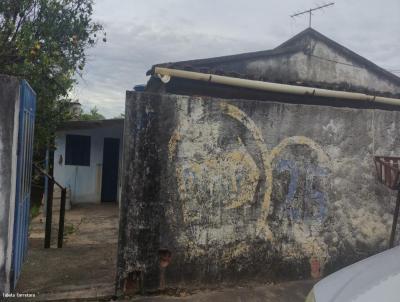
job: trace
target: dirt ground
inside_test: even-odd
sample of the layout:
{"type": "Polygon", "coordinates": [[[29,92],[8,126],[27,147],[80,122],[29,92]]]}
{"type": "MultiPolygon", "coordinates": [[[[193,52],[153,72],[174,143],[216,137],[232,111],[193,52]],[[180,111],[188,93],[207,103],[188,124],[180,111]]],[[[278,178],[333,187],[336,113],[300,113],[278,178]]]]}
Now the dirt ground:
{"type": "Polygon", "coordinates": [[[306,296],[315,282],[311,280],[299,281],[254,286],[240,287],[225,289],[210,291],[205,290],[199,291],[189,296],[177,297],[160,296],[154,297],[137,297],[123,301],[146,302],[206,302],[210,301],[219,302],[304,302],[306,296]]]}
{"type": "MultiPolygon", "coordinates": [[[[118,229],[118,207],[114,204],[99,204],[95,205],[74,206],[72,210],[66,212],[64,248],[56,249],[58,226],[58,212],[54,212],[52,232],[52,249],[44,249],[44,220],[42,214],[35,218],[31,223],[28,255],[16,291],[20,293],[36,293],[36,301],[111,301],[114,291],[118,229]]],[[[122,298],[117,301],[156,302],[170,302],[177,301],[188,302],[203,301],[232,302],[259,302],[303,302],[308,292],[313,285],[314,281],[299,281],[276,284],[270,284],[231,288],[216,290],[200,290],[189,293],[185,292],[176,293],[172,296],[138,296],[131,298],[122,298]]],[[[32,301],[32,299],[23,299],[22,301],[32,301]]]]}
{"type": "Polygon", "coordinates": [[[44,249],[44,220],[41,214],[31,222],[28,256],[23,268],[21,276],[17,286],[17,292],[30,293],[35,293],[38,301],[60,299],[110,296],[114,294],[114,290],[118,229],[118,208],[116,204],[98,204],[94,205],[79,205],[66,212],[65,221],[65,235],[64,246],[61,250],[56,248],[58,227],[58,212],[54,211],[53,215],[52,240],[52,249],[44,249]]]}

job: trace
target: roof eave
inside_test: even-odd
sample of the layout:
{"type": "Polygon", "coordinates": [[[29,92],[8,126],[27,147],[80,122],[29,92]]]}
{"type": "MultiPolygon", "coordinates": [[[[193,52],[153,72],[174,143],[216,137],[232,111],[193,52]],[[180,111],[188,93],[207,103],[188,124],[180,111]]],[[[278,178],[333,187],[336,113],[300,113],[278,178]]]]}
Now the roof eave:
{"type": "Polygon", "coordinates": [[[93,120],[85,121],[84,120],[68,121],[61,124],[57,129],[57,131],[75,130],[84,129],[88,129],[99,128],[115,126],[123,125],[124,121],[124,119],[119,118],[117,119],[93,120]]]}

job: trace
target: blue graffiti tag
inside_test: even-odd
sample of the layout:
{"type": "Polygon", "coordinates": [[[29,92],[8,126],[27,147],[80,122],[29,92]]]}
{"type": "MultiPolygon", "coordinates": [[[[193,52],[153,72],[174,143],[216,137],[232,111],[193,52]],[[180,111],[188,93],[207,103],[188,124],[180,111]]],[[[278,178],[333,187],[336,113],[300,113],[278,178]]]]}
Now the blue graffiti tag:
{"type": "Polygon", "coordinates": [[[288,192],[285,203],[291,220],[295,220],[299,219],[299,213],[298,209],[294,207],[293,202],[294,204],[294,199],[298,184],[299,170],[297,166],[296,166],[294,162],[287,160],[280,160],[278,163],[278,170],[279,172],[288,171],[290,174],[290,180],[289,185],[288,192]]]}
{"type": "Polygon", "coordinates": [[[288,187],[288,192],[285,201],[285,208],[289,216],[292,221],[302,220],[301,209],[295,205],[295,196],[298,189],[301,169],[305,170],[305,200],[313,200],[318,206],[318,214],[305,217],[303,219],[316,218],[322,221],[326,217],[327,211],[327,197],[325,192],[318,191],[313,185],[318,177],[326,177],[330,171],[326,168],[322,168],[311,163],[302,163],[301,165],[295,161],[282,159],[278,162],[277,169],[279,172],[288,171],[290,175],[290,179],[288,187]]]}

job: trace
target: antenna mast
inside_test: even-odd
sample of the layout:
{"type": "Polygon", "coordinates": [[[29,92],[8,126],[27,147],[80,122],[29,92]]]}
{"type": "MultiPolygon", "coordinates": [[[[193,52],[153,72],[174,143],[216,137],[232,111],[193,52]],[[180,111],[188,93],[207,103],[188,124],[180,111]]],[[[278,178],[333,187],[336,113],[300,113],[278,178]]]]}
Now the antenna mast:
{"type": "Polygon", "coordinates": [[[304,14],[309,14],[309,27],[311,27],[312,13],[314,11],[325,8],[326,7],[331,6],[335,4],[336,3],[332,2],[330,3],[307,10],[289,16],[293,18],[304,14]]]}

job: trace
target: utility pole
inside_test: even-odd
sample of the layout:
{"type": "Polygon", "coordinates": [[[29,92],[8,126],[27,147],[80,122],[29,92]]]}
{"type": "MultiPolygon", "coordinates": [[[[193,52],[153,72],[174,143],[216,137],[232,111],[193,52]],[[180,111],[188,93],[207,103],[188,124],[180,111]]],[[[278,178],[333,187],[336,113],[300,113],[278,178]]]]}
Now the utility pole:
{"type": "Polygon", "coordinates": [[[313,8],[297,13],[290,16],[291,17],[293,18],[304,14],[309,14],[309,26],[311,29],[312,17],[312,12],[318,10],[323,9],[323,8],[331,6],[335,4],[336,3],[332,2],[327,4],[313,8]]]}

